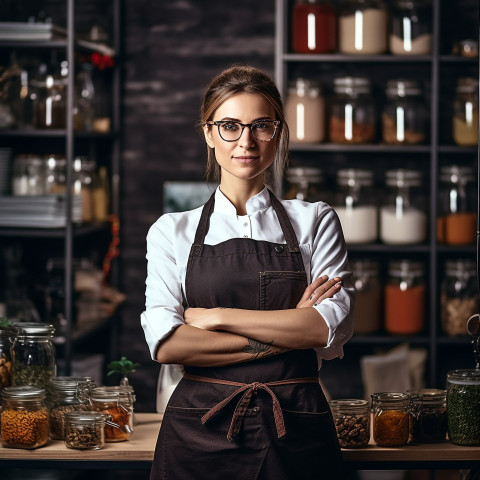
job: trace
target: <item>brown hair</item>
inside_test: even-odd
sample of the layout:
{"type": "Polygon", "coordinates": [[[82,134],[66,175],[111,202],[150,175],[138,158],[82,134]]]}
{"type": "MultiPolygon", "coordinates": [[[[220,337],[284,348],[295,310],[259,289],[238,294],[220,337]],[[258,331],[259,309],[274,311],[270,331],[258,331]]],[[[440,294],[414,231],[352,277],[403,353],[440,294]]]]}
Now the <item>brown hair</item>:
{"type": "MultiPolygon", "coordinates": [[[[274,182],[280,180],[288,162],[289,131],[285,120],[283,104],[280,94],[273,80],[261,70],[251,66],[232,66],[214,77],[207,87],[203,96],[200,112],[200,127],[202,128],[207,122],[212,120],[215,112],[228,98],[239,93],[254,93],[262,95],[274,108],[277,120],[282,122],[278,128],[276,141],[277,147],[274,161],[271,167],[266,172],[267,176],[266,181],[274,182]]],[[[207,160],[206,173],[207,181],[220,182],[220,167],[216,161],[214,149],[207,145],[207,160]]]]}

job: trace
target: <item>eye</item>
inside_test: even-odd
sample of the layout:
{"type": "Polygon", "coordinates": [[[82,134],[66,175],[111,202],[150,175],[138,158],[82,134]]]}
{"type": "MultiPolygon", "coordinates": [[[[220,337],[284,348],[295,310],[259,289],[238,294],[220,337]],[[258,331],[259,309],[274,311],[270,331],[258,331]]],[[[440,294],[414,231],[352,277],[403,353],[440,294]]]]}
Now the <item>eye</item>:
{"type": "Polygon", "coordinates": [[[238,124],[234,122],[223,122],[221,125],[222,130],[226,132],[236,132],[240,128],[238,124]]]}
{"type": "Polygon", "coordinates": [[[270,130],[272,127],[273,126],[271,122],[263,121],[258,121],[260,122],[255,122],[252,126],[252,128],[256,129],[257,131],[261,131],[270,130]]]}

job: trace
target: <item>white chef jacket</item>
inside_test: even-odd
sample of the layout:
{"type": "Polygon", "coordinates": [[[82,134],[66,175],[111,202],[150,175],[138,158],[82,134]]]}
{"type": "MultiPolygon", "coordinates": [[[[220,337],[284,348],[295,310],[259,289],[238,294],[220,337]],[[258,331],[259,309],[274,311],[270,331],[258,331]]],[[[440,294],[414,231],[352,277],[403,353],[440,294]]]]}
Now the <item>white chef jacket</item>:
{"type": "MultiPolygon", "coordinates": [[[[314,308],[321,314],[330,329],[327,346],[315,348],[320,366],[322,359],[330,359],[343,356],[343,345],[352,336],[354,291],[351,281],[351,271],[348,263],[346,246],[338,217],[332,208],[324,202],[310,203],[298,200],[281,200],[289,217],[297,237],[309,283],[323,275],[342,278],[342,288],[331,298],[324,300],[314,308]]],[[[159,344],[178,326],[184,324],[185,293],[185,281],[188,258],[203,207],[189,211],[163,214],[150,228],[147,237],[147,248],[146,309],[141,315],[141,323],[153,360],[159,344]]],[[[248,200],[246,206],[247,215],[238,215],[234,206],[217,187],[215,194],[215,202],[205,243],[215,245],[233,238],[248,238],[276,243],[286,243],[283,233],[266,188],[248,200]]]]}

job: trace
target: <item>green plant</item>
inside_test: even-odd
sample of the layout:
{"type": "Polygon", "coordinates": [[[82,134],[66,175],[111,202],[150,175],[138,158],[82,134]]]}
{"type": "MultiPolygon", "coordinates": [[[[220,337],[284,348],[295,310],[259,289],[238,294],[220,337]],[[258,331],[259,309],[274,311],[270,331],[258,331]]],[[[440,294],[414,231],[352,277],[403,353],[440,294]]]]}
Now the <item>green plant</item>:
{"type": "Polygon", "coordinates": [[[122,356],[119,360],[113,361],[108,364],[109,371],[107,372],[107,376],[115,374],[122,374],[122,379],[120,382],[121,385],[129,385],[128,379],[128,375],[136,371],[142,364],[132,362],[132,361],[127,359],[126,357],[122,356]]]}

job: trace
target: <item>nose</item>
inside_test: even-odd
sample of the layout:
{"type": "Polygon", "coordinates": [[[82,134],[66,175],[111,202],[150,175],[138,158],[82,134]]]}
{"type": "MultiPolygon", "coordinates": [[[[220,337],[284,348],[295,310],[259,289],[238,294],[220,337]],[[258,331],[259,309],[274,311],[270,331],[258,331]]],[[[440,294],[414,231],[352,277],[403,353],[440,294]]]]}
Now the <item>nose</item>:
{"type": "Polygon", "coordinates": [[[241,135],[238,141],[241,146],[246,147],[250,147],[255,145],[255,138],[253,135],[249,126],[245,126],[241,135]]]}

